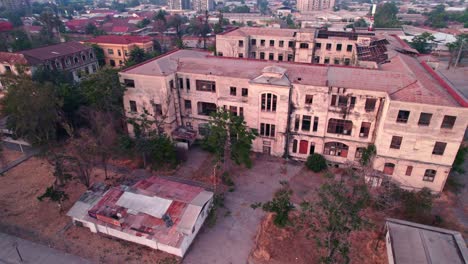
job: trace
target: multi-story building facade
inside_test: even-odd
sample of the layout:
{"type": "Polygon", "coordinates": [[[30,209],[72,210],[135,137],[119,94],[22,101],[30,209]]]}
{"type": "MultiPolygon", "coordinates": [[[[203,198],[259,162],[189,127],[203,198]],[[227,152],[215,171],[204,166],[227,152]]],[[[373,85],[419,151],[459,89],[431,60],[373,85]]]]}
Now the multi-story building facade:
{"type": "Polygon", "coordinates": [[[302,13],[302,12],[306,12],[324,10],[332,10],[335,4],[335,0],[298,0],[297,3],[297,10],[302,13]]]}
{"type": "Polygon", "coordinates": [[[253,151],[305,160],[311,153],[321,153],[332,164],[349,164],[357,166],[364,149],[373,143],[376,147],[377,153],[372,166],[409,189],[427,187],[436,192],[441,191],[461,142],[468,123],[468,111],[466,102],[457,101],[430,75],[416,59],[402,54],[398,55],[381,70],[315,65],[299,63],[253,60],[213,56],[201,51],[179,50],[120,72],[121,81],[128,87],[124,97],[124,105],[129,116],[134,116],[146,109],[158,116],[164,115],[165,132],[170,135],[180,127],[190,127],[197,131],[199,137],[205,135],[210,113],[221,107],[243,117],[249,127],[257,130],[259,135],[253,142],[253,151]]]}
{"type": "Polygon", "coordinates": [[[96,72],[99,66],[94,51],[91,47],[75,42],[66,42],[63,43],[47,46],[19,52],[19,53],[23,55],[27,62],[27,64],[30,68],[32,74],[39,67],[43,67],[49,70],[55,70],[70,73],[74,81],[79,81],[84,73],[88,74],[96,72]]]}
{"type": "Polygon", "coordinates": [[[168,1],[169,8],[172,10],[190,10],[191,8],[191,1],[189,0],[172,0],[168,1]]]}
{"type": "Polygon", "coordinates": [[[290,61],[306,63],[323,64],[346,65],[358,66],[370,68],[376,68],[378,64],[386,61],[387,57],[385,53],[387,51],[385,47],[386,41],[378,41],[372,33],[336,32],[324,30],[312,29],[284,29],[264,28],[242,27],[216,36],[216,55],[220,56],[266,60],[281,61],[290,61]]]}
{"type": "Polygon", "coordinates": [[[153,42],[151,37],[143,36],[114,35],[105,35],[93,38],[83,42],[89,44],[96,44],[103,49],[104,53],[105,60],[105,64],[114,67],[121,67],[129,58],[131,50],[137,47],[142,49],[146,52],[153,52],[153,42]]]}
{"type": "Polygon", "coordinates": [[[192,9],[198,12],[212,11],[214,8],[214,1],[212,0],[193,0],[192,3],[192,9]]]}

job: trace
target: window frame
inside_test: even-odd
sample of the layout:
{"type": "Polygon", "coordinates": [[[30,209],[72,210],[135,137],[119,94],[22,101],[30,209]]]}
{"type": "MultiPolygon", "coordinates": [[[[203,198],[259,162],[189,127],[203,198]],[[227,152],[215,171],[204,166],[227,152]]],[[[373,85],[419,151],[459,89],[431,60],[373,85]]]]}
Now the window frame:
{"type": "Polygon", "coordinates": [[[397,115],[396,122],[399,123],[408,123],[410,117],[410,113],[412,113],[408,110],[399,110],[397,115]],[[407,113],[407,114],[405,117],[404,115],[407,113]]]}
{"type": "Polygon", "coordinates": [[[419,117],[418,124],[420,126],[429,126],[433,115],[434,114],[430,113],[421,112],[419,117]]]}
{"type": "Polygon", "coordinates": [[[393,149],[401,149],[402,142],[403,138],[402,136],[392,136],[391,142],[390,144],[390,148],[393,149]]]}
{"type": "Polygon", "coordinates": [[[423,181],[432,182],[433,182],[437,173],[437,171],[432,169],[426,169],[423,177],[423,181]]]}
{"type": "Polygon", "coordinates": [[[447,144],[446,142],[442,142],[436,141],[433,148],[432,155],[437,155],[441,156],[444,155],[445,150],[447,146],[447,144]]]}

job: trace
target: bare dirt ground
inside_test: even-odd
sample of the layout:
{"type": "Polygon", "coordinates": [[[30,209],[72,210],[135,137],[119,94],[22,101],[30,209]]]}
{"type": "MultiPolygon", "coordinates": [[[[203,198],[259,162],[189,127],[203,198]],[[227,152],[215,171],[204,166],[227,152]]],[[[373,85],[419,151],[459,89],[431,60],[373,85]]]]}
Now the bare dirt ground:
{"type": "MultiPolygon", "coordinates": [[[[61,211],[55,202],[47,201],[39,202],[36,197],[44,193],[45,189],[53,183],[54,179],[52,173],[53,169],[48,162],[40,158],[35,157],[17,166],[0,177],[0,230],[6,233],[47,245],[71,254],[77,255],[99,263],[158,263],[161,259],[173,258],[171,255],[131,243],[105,237],[101,235],[91,233],[88,229],[73,226],[69,217],[64,215],[86,189],[84,185],[75,180],[68,182],[64,190],[70,198],[64,203],[61,211]]],[[[91,182],[105,181],[103,171],[95,168],[91,182]]],[[[106,182],[113,185],[122,175],[110,172],[111,179],[106,182]]]]}
{"type": "Polygon", "coordinates": [[[4,167],[8,165],[10,163],[14,161],[24,155],[24,154],[18,151],[13,150],[6,148],[5,147],[2,151],[2,154],[0,158],[0,167],[4,167]]]}

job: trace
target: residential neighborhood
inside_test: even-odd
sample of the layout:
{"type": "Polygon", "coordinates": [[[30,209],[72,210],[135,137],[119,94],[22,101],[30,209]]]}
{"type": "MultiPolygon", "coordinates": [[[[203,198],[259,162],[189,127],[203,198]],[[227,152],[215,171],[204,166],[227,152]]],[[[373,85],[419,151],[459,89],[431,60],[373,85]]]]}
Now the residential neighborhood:
{"type": "Polygon", "coordinates": [[[234,1],[226,0],[22,1],[0,0],[0,246],[0,263],[106,263],[207,264],[414,263],[468,263],[468,42],[468,4],[463,1],[372,1],[362,0],[234,1]]]}

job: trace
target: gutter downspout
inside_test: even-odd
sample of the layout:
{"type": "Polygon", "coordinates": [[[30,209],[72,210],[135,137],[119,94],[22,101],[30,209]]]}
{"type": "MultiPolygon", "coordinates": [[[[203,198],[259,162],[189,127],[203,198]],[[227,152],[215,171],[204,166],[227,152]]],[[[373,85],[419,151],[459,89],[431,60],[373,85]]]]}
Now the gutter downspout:
{"type": "MultiPolygon", "coordinates": [[[[286,130],[285,135],[285,142],[283,158],[288,159],[289,159],[289,149],[290,135],[290,131],[292,115],[292,98],[293,86],[291,82],[290,81],[289,89],[288,108],[288,114],[286,130]]],[[[286,74],[286,76],[288,79],[289,80],[288,76],[286,74]]]]}

